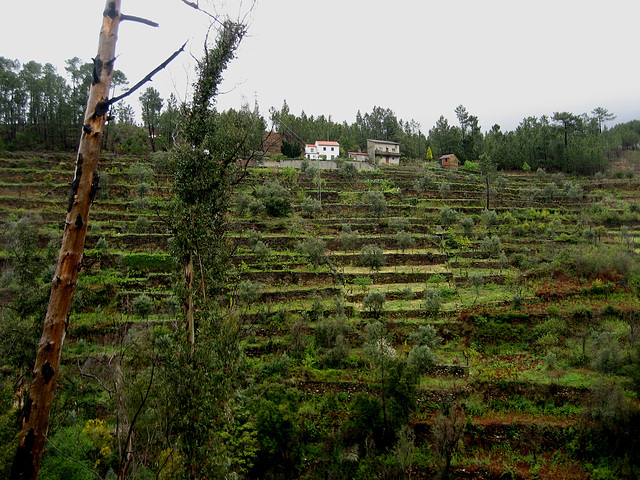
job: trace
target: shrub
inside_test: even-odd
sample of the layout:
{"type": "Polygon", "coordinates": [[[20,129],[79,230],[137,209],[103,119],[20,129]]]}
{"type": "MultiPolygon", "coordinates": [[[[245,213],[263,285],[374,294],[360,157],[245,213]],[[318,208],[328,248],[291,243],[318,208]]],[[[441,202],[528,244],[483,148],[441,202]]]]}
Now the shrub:
{"type": "Polygon", "coordinates": [[[134,229],[135,233],[141,234],[149,232],[148,231],[150,226],[150,222],[148,218],[143,216],[139,216],[136,220],[134,224],[134,229]]]}
{"type": "Polygon", "coordinates": [[[469,216],[466,216],[461,219],[459,223],[462,228],[463,228],[463,232],[466,237],[470,237],[471,236],[473,232],[474,222],[473,218],[469,216]]]}
{"type": "Polygon", "coordinates": [[[436,316],[440,311],[442,304],[442,300],[439,290],[429,289],[425,291],[423,296],[426,314],[429,317],[436,316]]]}
{"type": "Polygon", "coordinates": [[[97,255],[100,257],[107,254],[108,249],[108,245],[105,238],[101,237],[96,243],[94,249],[97,255]]]}
{"type": "Polygon", "coordinates": [[[286,217],[291,213],[291,209],[290,191],[276,180],[267,182],[256,189],[256,196],[262,203],[268,215],[274,217],[286,217]]]}
{"type": "Polygon", "coordinates": [[[481,249],[485,252],[491,256],[497,256],[501,253],[502,247],[501,242],[499,236],[494,235],[490,237],[489,236],[485,237],[481,242],[481,249]]]}
{"type": "Polygon", "coordinates": [[[301,208],[303,215],[308,218],[313,218],[315,214],[316,214],[322,211],[322,204],[320,200],[310,197],[305,197],[302,203],[301,208]]]}
{"type": "Polygon", "coordinates": [[[440,217],[442,225],[448,227],[456,221],[458,217],[458,213],[453,209],[449,207],[445,207],[440,210],[440,217]]]}
{"type": "Polygon", "coordinates": [[[387,226],[391,229],[396,231],[397,232],[406,229],[409,224],[409,220],[407,218],[401,217],[396,217],[392,218],[388,218],[387,226]]]}
{"type": "Polygon", "coordinates": [[[358,174],[358,170],[356,166],[353,162],[343,162],[339,167],[339,171],[341,176],[346,179],[351,180],[355,179],[358,174]]]}
{"type": "Polygon", "coordinates": [[[133,300],[132,306],[133,308],[133,312],[142,319],[146,319],[151,312],[153,307],[153,303],[151,298],[145,294],[141,294],[133,300]]]}
{"type": "Polygon", "coordinates": [[[413,369],[417,372],[423,372],[434,367],[436,363],[436,358],[431,348],[425,345],[417,345],[410,352],[407,360],[409,367],[413,369]]]}

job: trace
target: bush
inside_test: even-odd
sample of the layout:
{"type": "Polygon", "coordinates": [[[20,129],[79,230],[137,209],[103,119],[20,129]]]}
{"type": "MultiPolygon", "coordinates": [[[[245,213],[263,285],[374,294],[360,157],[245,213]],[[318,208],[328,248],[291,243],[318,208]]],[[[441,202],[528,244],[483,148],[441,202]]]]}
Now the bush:
{"type": "Polygon", "coordinates": [[[139,216],[136,220],[134,224],[134,229],[135,233],[140,234],[147,233],[148,231],[150,226],[150,222],[148,218],[143,216],[139,216]]]}
{"type": "Polygon", "coordinates": [[[501,242],[499,236],[494,235],[490,237],[489,236],[485,237],[481,242],[481,249],[485,252],[491,256],[498,257],[502,249],[501,242]]]}
{"type": "Polygon", "coordinates": [[[291,213],[292,207],[291,209],[290,191],[276,180],[266,182],[266,183],[256,189],[256,196],[262,203],[268,215],[274,217],[286,217],[291,213]]]}
{"type": "Polygon", "coordinates": [[[356,166],[353,162],[343,162],[339,167],[339,171],[341,176],[346,179],[351,180],[355,179],[358,174],[358,170],[356,166]]]}
{"type": "Polygon", "coordinates": [[[409,353],[407,361],[410,368],[414,369],[418,373],[426,371],[434,367],[436,363],[436,358],[431,348],[425,345],[417,345],[409,353]]]}
{"type": "Polygon", "coordinates": [[[138,316],[143,319],[146,319],[151,312],[153,308],[153,303],[151,298],[145,294],[142,294],[135,298],[132,304],[134,314],[138,316]]]}
{"type": "Polygon", "coordinates": [[[313,218],[315,214],[316,214],[322,211],[322,205],[321,201],[311,197],[305,197],[302,203],[301,208],[303,215],[308,218],[313,218]]]}
{"type": "Polygon", "coordinates": [[[427,317],[432,317],[437,315],[440,311],[442,304],[442,300],[439,290],[429,289],[424,292],[423,298],[424,300],[425,310],[427,317]]]}
{"type": "Polygon", "coordinates": [[[456,222],[458,217],[457,212],[453,209],[449,207],[445,207],[440,210],[440,216],[441,222],[443,226],[447,227],[456,222]]]}
{"type": "Polygon", "coordinates": [[[363,307],[368,308],[373,317],[377,320],[382,314],[384,309],[384,305],[386,301],[386,296],[384,292],[378,291],[371,291],[364,297],[363,302],[363,307]]]}

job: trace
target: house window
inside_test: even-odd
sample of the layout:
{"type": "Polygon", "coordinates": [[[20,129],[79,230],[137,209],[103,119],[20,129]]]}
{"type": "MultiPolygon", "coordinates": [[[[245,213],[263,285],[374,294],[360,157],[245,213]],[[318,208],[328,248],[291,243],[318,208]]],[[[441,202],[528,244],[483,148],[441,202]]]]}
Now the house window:
{"type": "Polygon", "coordinates": [[[334,151],[334,147],[331,147],[331,151],[334,151]]]}
{"type": "Polygon", "coordinates": [[[323,151],[326,151],[326,147],[323,147],[323,151]]]}

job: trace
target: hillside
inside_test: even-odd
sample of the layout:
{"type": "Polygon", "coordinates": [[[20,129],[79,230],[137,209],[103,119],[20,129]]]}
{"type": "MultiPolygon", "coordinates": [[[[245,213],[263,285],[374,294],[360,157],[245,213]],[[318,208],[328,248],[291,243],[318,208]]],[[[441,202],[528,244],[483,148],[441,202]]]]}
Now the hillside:
{"type": "MultiPolygon", "coordinates": [[[[547,479],[636,478],[640,462],[638,398],[640,309],[637,243],[640,221],[638,158],[628,154],[616,161],[610,174],[583,178],[544,172],[500,172],[491,182],[488,210],[484,178],[473,171],[446,172],[433,166],[387,167],[345,178],[341,171],[322,171],[319,177],[290,169],[253,168],[235,191],[227,239],[234,253],[225,289],[217,300],[224,315],[238,325],[242,349],[243,392],[225,411],[225,437],[221,444],[232,471],[248,478],[435,478],[445,470],[454,478],[542,478],[547,479]],[[269,216],[255,198],[256,187],[275,181],[290,195],[292,212],[282,217],[269,216]]],[[[181,271],[169,254],[168,208],[172,186],[163,154],[145,157],[106,155],[101,161],[101,190],[91,212],[85,259],[63,354],[64,371],[50,435],[53,445],[43,463],[43,478],[55,478],[56,469],[78,472],[66,455],[92,464],[105,478],[118,460],[119,424],[136,424],[134,478],[171,478],[181,472],[183,457],[174,455],[162,384],[152,373],[173,364],[169,337],[184,329],[176,280],[181,271]],[[142,404],[142,416],[131,414],[142,404]]],[[[4,224],[2,302],[5,309],[21,294],[13,279],[18,278],[20,225],[38,233],[36,257],[54,249],[60,235],[74,158],[63,154],[0,154],[0,214],[4,224]]],[[[2,367],[7,390],[21,387],[14,373],[29,363],[29,352],[2,367]]],[[[26,290],[36,315],[47,289],[45,280],[26,290]]],[[[4,400],[2,425],[10,426],[10,400],[4,400]]],[[[31,276],[44,279],[49,266],[31,276]]],[[[2,339],[5,350],[10,337],[4,329],[2,339]]]]}

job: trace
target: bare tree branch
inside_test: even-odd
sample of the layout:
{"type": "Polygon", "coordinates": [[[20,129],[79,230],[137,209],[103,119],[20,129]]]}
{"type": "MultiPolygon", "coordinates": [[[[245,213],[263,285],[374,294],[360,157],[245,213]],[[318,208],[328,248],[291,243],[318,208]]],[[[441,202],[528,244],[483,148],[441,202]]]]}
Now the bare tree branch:
{"type": "Polygon", "coordinates": [[[150,20],[140,17],[121,14],[120,19],[121,17],[121,21],[130,21],[144,24],[153,27],[159,27],[159,24],[150,20]]]}

